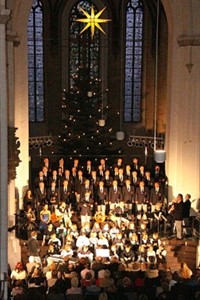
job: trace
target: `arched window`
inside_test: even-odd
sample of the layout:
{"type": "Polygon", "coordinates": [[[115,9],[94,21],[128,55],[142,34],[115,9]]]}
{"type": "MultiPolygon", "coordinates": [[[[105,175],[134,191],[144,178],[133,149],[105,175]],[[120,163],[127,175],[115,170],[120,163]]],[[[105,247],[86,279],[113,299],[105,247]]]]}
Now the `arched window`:
{"type": "MultiPolygon", "coordinates": [[[[91,3],[88,1],[81,1],[73,7],[71,11],[70,18],[70,25],[69,42],[70,48],[69,52],[70,70],[70,81],[69,79],[70,86],[70,90],[79,89],[77,85],[77,77],[80,77],[79,83],[83,77],[84,82],[93,85],[93,81],[99,82],[100,74],[100,54],[99,56],[100,49],[99,34],[99,30],[95,30],[94,38],[91,38],[90,28],[88,29],[81,34],[80,33],[83,28],[84,28],[85,24],[83,23],[76,22],[76,19],[80,19],[85,18],[85,15],[82,13],[81,8],[90,14],[91,8],[91,3]]],[[[96,14],[96,7],[93,6],[96,14]]],[[[90,86],[84,88],[90,89],[90,86]]]]}
{"type": "Polygon", "coordinates": [[[141,0],[129,0],[126,7],[126,29],[125,36],[126,40],[125,57],[125,85],[124,92],[125,90],[124,111],[124,122],[141,122],[141,99],[142,77],[142,65],[143,43],[143,6],[141,0]]]}
{"type": "Polygon", "coordinates": [[[35,0],[32,7],[31,11],[29,15],[28,24],[28,67],[29,97],[29,122],[40,122],[44,121],[44,90],[43,67],[43,17],[42,4],[40,0],[35,0]]]}

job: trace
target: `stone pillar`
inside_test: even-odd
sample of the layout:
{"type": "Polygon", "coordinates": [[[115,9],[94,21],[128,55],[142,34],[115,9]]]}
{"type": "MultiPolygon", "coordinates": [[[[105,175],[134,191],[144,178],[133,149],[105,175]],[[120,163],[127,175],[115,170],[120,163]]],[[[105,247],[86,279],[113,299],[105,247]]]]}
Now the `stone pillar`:
{"type": "MultiPolygon", "coordinates": [[[[10,16],[10,10],[2,8],[0,10],[0,72],[0,172],[1,176],[0,177],[0,249],[0,279],[3,280],[4,278],[3,273],[7,273],[8,268],[7,239],[8,219],[7,215],[8,205],[8,194],[7,190],[8,182],[8,172],[7,174],[8,166],[8,141],[7,137],[8,133],[8,119],[7,117],[8,113],[7,106],[8,108],[7,85],[7,73],[6,64],[7,60],[6,51],[6,23],[10,16]]],[[[3,299],[7,300],[7,286],[5,282],[4,294],[3,299]]]]}
{"type": "Polygon", "coordinates": [[[16,134],[19,138],[20,144],[20,158],[21,162],[17,168],[17,176],[15,181],[16,199],[18,203],[18,207],[22,209],[22,200],[24,192],[28,188],[29,184],[29,149],[28,145],[29,141],[29,111],[28,88],[28,66],[27,43],[27,28],[28,14],[31,8],[30,2],[32,1],[23,1],[23,5],[21,5],[17,15],[13,20],[13,30],[16,30],[17,36],[15,39],[13,51],[14,53],[14,77],[15,81],[14,92],[15,105],[14,114],[14,126],[18,129],[16,134]]]}
{"type": "MultiPolygon", "coordinates": [[[[10,127],[15,127],[15,108],[14,85],[15,82],[14,77],[14,47],[19,46],[19,40],[16,34],[16,32],[12,31],[7,31],[6,39],[7,41],[7,76],[9,84],[8,85],[8,98],[9,108],[8,119],[8,123],[10,127]]],[[[8,261],[12,270],[15,266],[17,261],[21,261],[21,250],[19,242],[19,239],[16,238],[16,231],[12,230],[11,232],[8,232],[8,261]]],[[[15,180],[12,180],[8,186],[8,227],[11,228],[15,225],[15,215],[18,207],[16,194],[15,180]]],[[[18,136],[18,132],[16,132],[16,136],[18,136]]]]}
{"type": "Polygon", "coordinates": [[[199,136],[200,128],[200,121],[199,117],[200,113],[200,92],[199,88],[200,82],[200,74],[199,70],[200,60],[200,39],[198,34],[198,30],[200,23],[198,12],[200,8],[200,1],[191,0],[191,5],[193,5],[193,9],[190,13],[190,8],[185,3],[181,10],[176,4],[172,5],[173,27],[171,23],[169,34],[170,39],[168,60],[168,108],[167,133],[167,159],[166,163],[169,182],[171,198],[179,193],[185,194],[190,192],[193,202],[194,210],[200,196],[200,140],[199,136]],[[197,24],[192,29],[191,23],[197,24]]]}

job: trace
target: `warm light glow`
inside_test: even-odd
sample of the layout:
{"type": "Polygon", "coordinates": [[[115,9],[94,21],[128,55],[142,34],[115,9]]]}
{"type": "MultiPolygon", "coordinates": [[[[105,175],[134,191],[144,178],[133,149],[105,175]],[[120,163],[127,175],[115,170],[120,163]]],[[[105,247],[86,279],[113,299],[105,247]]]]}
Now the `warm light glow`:
{"type": "Polygon", "coordinates": [[[100,125],[98,126],[104,127],[105,125],[105,119],[99,119],[98,124],[100,125]]]}
{"type": "Polygon", "coordinates": [[[92,97],[93,94],[92,91],[88,91],[87,94],[88,97],[92,97]]]}
{"type": "Polygon", "coordinates": [[[101,19],[99,18],[103,12],[106,8],[107,7],[105,7],[95,15],[94,9],[92,5],[91,7],[91,14],[90,14],[86,11],[84,9],[80,8],[83,13],[83,14],[87,17],[82,19],[78,19],[75,21],[80,22],[87,23],[83,29],[80,33],[81,34],[90,27],[91,27],[91,37],[93,38],[95,31],[95,27],[96,27],[105,34],[106,34],[102,28],[99,24],[100,23],[107,23],[107,22],[112,20],[108,19],[101,19]]]}

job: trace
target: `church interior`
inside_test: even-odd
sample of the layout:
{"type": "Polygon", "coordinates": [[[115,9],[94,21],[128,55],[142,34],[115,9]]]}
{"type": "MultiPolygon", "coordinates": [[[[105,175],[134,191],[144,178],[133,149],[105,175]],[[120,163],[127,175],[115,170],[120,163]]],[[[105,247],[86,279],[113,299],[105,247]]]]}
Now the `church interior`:
{"type": "MultiPolygon", "coordinates": [[[[8,264],[12,271],[18,261],[26,265],[30,256],[28,242],[33,232],[37,231],[37,238],[41,249],[40,258],[46,257],[49,243],[44,238],[48,223],[52,223],[56,233],[62,224],[67,232],[55,257],[59,255],[74,224],[78,227],[80,237],[85,229],[89,241],[90,232],[95,231],[96,222],[100,228],[95,232],[108,240],[108,246],[93,247],[91,263],[102,254],[107,263],[114,257],[127,267],[127,272],[133,271],[123,257],[124,246],[118,245],[116,253],[112,248],[115,239],[110,232],[116,230],[115,234],[123,231],[121,243],[132,245],[131,237],[134,232],[138,237],[137,247],[131,246],[134,253],[131,262],[135,267],[137,262],[149,266],[147,251],[143,262],[143,248],[149,249],[156,233],[161,244],[166,253],[166,263],[173,272],[178,272],[181,264],[186,263],[194,274],[200,275],[200,121],[200,50],[200,0],[17,0],[0,0],[0,190],[0,299],[8,299],[7,284],[8,264]],[[189,215],[177,219],[171,208],[180,196],[183,203],[190,202],[189,215]],[[40,223],[46,204],[51,220],[45,225],[40,223]],[[31,206],[35,219],[29,223],[27,206],[31,206]],[[149,236],[148,242],[143,242],[143,232],[149,236]],[[64,209],[61,220],[55,213],[64,209]],[[44,198],[39,194],[45,188],[44,198]]],[[[77,235],[72,250],[78,255],[83,249],[76,245],[77,235]]],[[[199,281],[196,289],[200,291],[199,281]]]]}

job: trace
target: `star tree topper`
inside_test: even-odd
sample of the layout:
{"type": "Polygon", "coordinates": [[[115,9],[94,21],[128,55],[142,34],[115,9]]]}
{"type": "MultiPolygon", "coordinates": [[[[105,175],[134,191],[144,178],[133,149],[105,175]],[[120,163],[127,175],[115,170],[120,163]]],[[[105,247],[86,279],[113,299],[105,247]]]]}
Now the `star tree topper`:
{"type": "Polygon", "coordinates": [[[83,29],[80,33],[81,34],[90,27],[91,27],[91,37],[93,38],[95,31],[95,27],[96,27],[100,30],[105,34],[106,34],[102,28],[99,24],[100,23],[105,23],[111,21],[110,19],[101,19],[99,18],[103,12],[106,8],[105,6],[102,10],[101,10],[95,15],[94,9],[92,5],[91,7],[91,14],[90,14],[86,11],[84,9],[80,8],[83,13],[87,18],[79,19],[75,20],[78,22],[80,22],[87,23],[83,29]]]}

